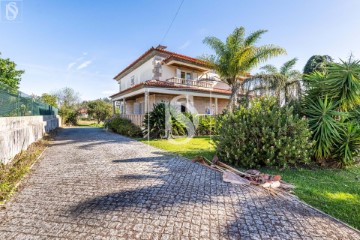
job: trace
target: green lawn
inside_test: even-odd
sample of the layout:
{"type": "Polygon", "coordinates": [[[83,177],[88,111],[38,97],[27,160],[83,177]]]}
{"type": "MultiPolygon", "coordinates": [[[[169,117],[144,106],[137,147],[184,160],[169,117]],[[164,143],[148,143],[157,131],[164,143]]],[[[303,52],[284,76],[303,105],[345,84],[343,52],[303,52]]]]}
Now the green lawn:
{"type": "Polygon", "coordinates": [[[210,137],[196,137],[191,139],[187,143],[185,138],[181,138],[169,140],[163,139],[153,139],[149,140],[145,139],[137,139],[143,142],[158,148],[173,152],[186,157],[190,159],[198,155],[204,156],[211,160],[214,155],[214,147],[210,137]]]}
{"type": "MultiPolygon", "coordinates": [[[[262,169],[260,171],[280,174],[286,182],[292,183],[296,186],[295,193],[299,198],[311,205],[341,220],[360,230],[360,164],[351,168],[338,170],[330,169],[290,169],[286,170],[262,169]]],[[[147,140],[141,139],[140,141],[156,147],[176,153],[191,159],[197,155],[202,155],[211,160],[214,154],[214,148],[209,137],[198,137],[190,140],[189,142],[181,144],[185,139],[183,138],[171,141],[165,140],[147,140]]]]}

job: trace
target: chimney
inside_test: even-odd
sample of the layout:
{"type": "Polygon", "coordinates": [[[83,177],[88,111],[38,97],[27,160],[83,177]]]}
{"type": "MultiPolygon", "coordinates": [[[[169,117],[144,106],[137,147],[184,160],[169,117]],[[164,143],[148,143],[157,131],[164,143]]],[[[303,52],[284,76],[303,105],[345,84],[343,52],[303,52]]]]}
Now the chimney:
{"type": "Polygon", "coordinates": [[[161,45],[159,44],[156,48],[156,49],[163,50],[167,48],[167,46],[161,45]]]}

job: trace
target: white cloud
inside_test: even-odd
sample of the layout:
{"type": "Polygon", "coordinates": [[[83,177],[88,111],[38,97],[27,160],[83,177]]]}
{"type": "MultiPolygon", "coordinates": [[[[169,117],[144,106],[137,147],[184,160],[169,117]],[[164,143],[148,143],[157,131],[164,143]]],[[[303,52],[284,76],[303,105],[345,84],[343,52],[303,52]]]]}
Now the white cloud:
{"type": "Polygon", "coordinates": [[[72,62],[68,64],[67,70],[70,70],[76,63],[77,62],[72,62]]]}
{"type": "Polygon", "coordinates": [[[191,43],[192,42],[188,40],[178,48],[182,50],[187,48],[191,43]]]}
{"type": "Polygon", "coordinates": [[[79,70],[85,68],[91,64],[92,62],[93,61],[89,60],[87,61],[86,61],[81,64],[76,68],[79,70]]]}

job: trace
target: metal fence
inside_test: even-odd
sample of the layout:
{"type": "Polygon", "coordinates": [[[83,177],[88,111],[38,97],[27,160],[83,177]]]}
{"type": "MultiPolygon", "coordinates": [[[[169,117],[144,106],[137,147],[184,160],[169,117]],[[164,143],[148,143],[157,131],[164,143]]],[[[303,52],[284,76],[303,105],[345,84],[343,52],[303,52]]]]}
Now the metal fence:
{"type": "Polygon", "coordinates": [[[52,106],[47,104],[40,101],[39,97],[35,96],[31,96],[24,93],[15,89],[13,89],[1,83],[0,84],[0,117],[6,117],[25,116],[48,115],[58,115],[58,109],[52,106]]]}

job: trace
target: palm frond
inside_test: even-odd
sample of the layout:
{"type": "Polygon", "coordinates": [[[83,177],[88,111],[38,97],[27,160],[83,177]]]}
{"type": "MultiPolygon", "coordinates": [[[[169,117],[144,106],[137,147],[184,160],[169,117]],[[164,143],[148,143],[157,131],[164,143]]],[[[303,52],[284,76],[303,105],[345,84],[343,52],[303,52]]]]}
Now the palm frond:
{"type": "Polygon", "coordinates": [[[289,72],[290,71],[292,70],[296,63],[298,59],[296,58],[294,58],[286,62],[282,65],[280,69],[280,73],[285,74],[283,75],[287,75],[289,72]]]}
{"type": "Polygon", "coordinates": [[[266,61],[271,58],[274,57],[282,55],[287,54],[286,50],[280,47],[273,45],[263,45],[265,46],[261,46],[256,49],[256,53],[248,60],[248,65],[252,67],[256,67],[259,64],[266,61]]]}
{"type": "Polygon", "coordinates": [[[273,65],[269,64],[267,65],[266,65],[260,68],[260,70],[264,70],[267,74],[274,74],[278,73],[278,72],[277,68],[273,65]]]}
{"type": "Polygon", "coordinates": [[[224,54],[226,48],[224,43],[219,39],[215,37],[207,37],[202,41],[214,50],[216,54],[220,56],[224,54]]]}
{"type": "Polygon", "coordinates": [[[268,31],[269,30],[258,30],[254,32],[249,35],[245,40],[244,45],[247,46],[255,44],[257,41],[258,40],[260,39],[261,35],[262,35],[268,31]]]}
{"type": "Polygon", "coordinates": [[[244,27],[237,27],[239,28],[235,28],[232,34],[229,35],[226,40],[226,45],[228,49],[233,49],[231,50],[237,51],[242,44],[243,44],[245,31],[244,27]]]}

